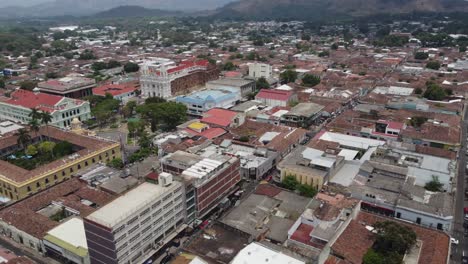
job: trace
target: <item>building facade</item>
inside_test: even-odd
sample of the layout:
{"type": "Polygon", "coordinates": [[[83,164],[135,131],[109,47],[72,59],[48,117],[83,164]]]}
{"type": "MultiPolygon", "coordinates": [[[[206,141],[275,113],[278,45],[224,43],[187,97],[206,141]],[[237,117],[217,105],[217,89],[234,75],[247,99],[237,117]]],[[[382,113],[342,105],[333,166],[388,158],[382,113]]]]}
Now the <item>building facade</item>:
{"type": "Polygon", "coordinates": [[[216,79],[219,74],[219,70],[214,66],[210,64],[207,60],[195,61],[183,61],[176,65],[173,61],[165,59],[158,59],[146,62],[141,66],[140,75],[140,84],[143,97],[156,97],[169,98],[179,94],[186,93],[196,86],[203,85],[208,81],[216,79]]]}
{"type": "Polygon", "coordinates": [[[187,108],[187,114],[192,115],[200,116],[207,111],[214,108],[222,108],[227,109],[235,105],[241,100],[240,91],[234,88],[230,87],[220,87],[216,89],[198,91],[188,95],[180,96],[176,97],[176,102],[184,104],[187,108]]]}
{"type": "Polygon", "coordinates": [[[158,249],[171,240],[185,221],[185,196],[184,187],[181,182],[173,181],[170,174],[160,174],[159,184],[144,183],[85,218],[84,223],[90,258],[92,264],[141,263],[146,257],[150,257],[158,249]],[[164,182],[161,177],[165,178],[164,182]]]}
{"type": "Polygon", "coordinates": [[[253,63],[249,65],[249,76],[253,78],[270,78],[272,75],[272,66],[268,64],[260,63],[253,63]]]}
{"type": "Polygon", "coordinates": [[[91,116],[91,111],[89,102],[77,99],[73,99],[61,96],[47,94],[36,91],[33,92],[25,90],[15,90],[6,100],[0,101],[0,118],[21,123],[27,123],[32,119],[29,115],[31,111],[31,108],[36,108],[37,110],[50,113],[52,117],[51,125],[62,128],[69,127],[73,119],[76,118],[81,121],[87,121],[91,116]]]}
{"type": "Polygon", "coordinates": [[[96,82],[94,79],[78,76],[74,76],[70,75],[59,79],[54,79],[38,83],[37,85],[41,92],[54,95],[72,98],[81,98],[92,95],[92,89],[96,86],[96,82]]]}
{"type": "MultiPolygon", "coordinates": [[[[41,127],[37,134],[33,133],[30,134],[34,142],[39,142],[39,137],[46,137],[54,141],[66,141],[74,145],[77,151],[65,159],[56,160],[31,170],[28,170],[14,165],[5,160],[0,160],[0,195],[11,200],[20,200],[50,187],[71,178],[76,172],[87,167],[100,162],[107,162],[113,159],[121,157],[120,144],[115,142],[98,138],[81,135],[65,131],[52,127],[41,127]]],[[[0,154],[3,158],[9,155],[15,150],[20,150],[16,140],[16,136],[10,136],[0,139],[0,154]]]]}

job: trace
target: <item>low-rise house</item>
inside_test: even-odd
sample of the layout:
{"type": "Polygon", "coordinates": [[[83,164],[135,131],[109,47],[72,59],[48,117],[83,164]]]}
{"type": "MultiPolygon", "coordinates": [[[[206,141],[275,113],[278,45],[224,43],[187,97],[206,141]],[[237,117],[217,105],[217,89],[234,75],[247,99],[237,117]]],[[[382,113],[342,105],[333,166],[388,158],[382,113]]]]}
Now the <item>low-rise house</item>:
{"type": "Polygon", "coordinates": [[[136,93],[137,89],[134,85],[128,84],[107,84],[93,88],[93,94],[95,95],[102,96],[106,96],[106,94],[109,94],[113,96],[113,98],[118,100],[125,104],[130,99],[136,96],[136,93]]]}
{"type": "Polygon", "coordinates": [[[299,183],[312,186],[318,190],[320,190],[325,183],[329,181],[344,164],[345,159],[344,157],[326,153],[320,150],[303,146],[299,146],[278,164],[278,169],[280,172],[280,181],[283,181],[286,176],[293,176],[299,183]]]}
{"type": "Polygon", "coordinates": [[[267,89],[263,89],[259,91],[259,93],[255,96],[255,100],[259,101],[265,105],[273,107],[278,106],[282,106],[284,107],[289,105],[290,103],[298,101],[297,96],[294,92],[289,90],[267,89]]]}
{"type": "Polygon", "coordinates": [[[227,109],[233,106],[242,99],[239,91],[237,89],[229,87],[219,87],[214,89],[198,91],[191,94],[176,97],[176,102],[184,104],[187,108],[188,115],[201,116],[207,111],[214,108],[222,108],[227,109]]]}
{"type": "Polygon", "coordinates": [[[297,127],[307,127],[314,123],[321,115],[322,109],[323,111],[324,106],[318,104],[312,103],[300,103],[293,107],[292,107],[290,111],[281,116],[281,123],[285,125],[297,127]]]}

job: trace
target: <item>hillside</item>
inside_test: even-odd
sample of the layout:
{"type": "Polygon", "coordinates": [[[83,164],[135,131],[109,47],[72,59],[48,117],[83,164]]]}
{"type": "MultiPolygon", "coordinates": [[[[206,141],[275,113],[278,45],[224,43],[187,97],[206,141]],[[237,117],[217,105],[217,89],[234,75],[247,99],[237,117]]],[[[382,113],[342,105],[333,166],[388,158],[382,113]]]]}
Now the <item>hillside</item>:
{"type": "Polygon", "coordinates": [[[95,14],[93,17],[101,18],[122,17],[152,17],[171,16],[175,16],[183,14],[182,12],[174,11],[170,11],[155,9],[150,9],[139,6],[120,6],[115,8],[95,14]]]}
{"type": "Polygon", "coordinates": [[[243,18],[247,19],[276,18],[303,19],[320,19],[326,16],[329,18],[337,15],[352,16],[360,16],[373,15],[381,13],[392,13],[396,14],[400,13],[423,12],[458,12],[463,11],[468,12],[468,1],[462,0],[241,0],[226,5],[222,8],[217,9],[214,16],[221,18],[243,18]]]}

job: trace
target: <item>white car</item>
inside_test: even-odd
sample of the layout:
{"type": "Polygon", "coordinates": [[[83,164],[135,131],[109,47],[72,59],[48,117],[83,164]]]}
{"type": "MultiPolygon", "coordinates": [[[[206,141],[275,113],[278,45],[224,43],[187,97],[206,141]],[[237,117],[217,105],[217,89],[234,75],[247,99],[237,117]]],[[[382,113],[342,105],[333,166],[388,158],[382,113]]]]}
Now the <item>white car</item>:
{"type": "Polygon", "coordinates": [[[450,238],[450,240],[451,244],[458,245],[459,244],[459,240],[458,240],[454,238],[450,238]]]}

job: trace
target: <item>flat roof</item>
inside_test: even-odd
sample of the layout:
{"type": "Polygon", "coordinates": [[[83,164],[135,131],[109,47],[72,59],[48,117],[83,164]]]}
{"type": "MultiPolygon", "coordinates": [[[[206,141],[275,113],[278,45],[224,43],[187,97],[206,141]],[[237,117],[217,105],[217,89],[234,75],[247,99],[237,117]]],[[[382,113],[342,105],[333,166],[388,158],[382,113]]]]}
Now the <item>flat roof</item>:
{"type": "Polygon", "coordinates": [[[236,256],[231,263],[234,264],[244,264],[248,263],[263,264],[261,263],[270,264],[305,264],[305,262],[298,260],[294,258],[281,253],[270,249],[262,245],[255,242],[252,242],[240,251],[236,256]]]}
{"type": "MultiPolygon", "coordinates": [[[[170,187],[162,187],[164,186],[148,183],[143,183],[134,189],[123,195],[86,217],[87,219],[110,228],[114,227],[117,224],[142,208],[147,204],[152,202],[157,198],[166,193],[170,187]]],[[[177,185],[181,185],[181,183],[174,181],[171,186],[177,185]]]]}
{"type": "Polygon", "coordinates": [[[45,237],[45,239],[52,243],[67,249],[78,255],[83,256],[87,255],[87,249],[88,249],[84,226],[82,218],[74,217],[49,231],[45,237]]]}
{"type": "Polygon", "coordinates": [[[312,103],[299,103],[291,109],[287,115],[307,116],[311,116],[316,114],[320,112],[324,107],[324,106],[318,104],[312,103]]]}
{"type": "Polygon", "coordinates": [[[319,139],[329,141],[336,142],[340,144],[340,146],[350,147],[360,149],[368,149],[368,148],[382,145],[386,144],[384,143],[386,142],[377,140],[360,137],[352,136],[338,133],[330,132],[326,132],[321,135],[319,139]]]}

